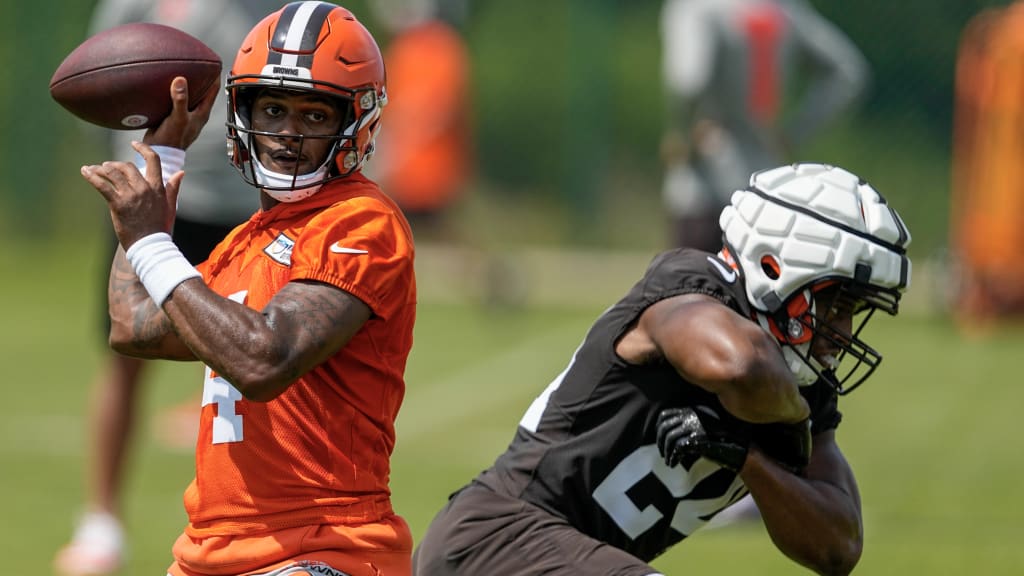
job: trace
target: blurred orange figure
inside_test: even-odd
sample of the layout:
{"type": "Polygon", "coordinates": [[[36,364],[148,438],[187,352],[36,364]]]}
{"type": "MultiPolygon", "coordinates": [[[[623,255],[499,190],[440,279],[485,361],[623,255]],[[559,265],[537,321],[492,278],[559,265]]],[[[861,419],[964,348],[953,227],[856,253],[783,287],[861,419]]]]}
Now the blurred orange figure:
{"type": "Polygon", "coordinates": [[[464,40],[458,31],[434,15],[399,23],[388,22],[396,32],[384,53],[388,85],[387,122],[379,132],[377,151],[370,167],[373,175],[383,188],[401,207],[409,219],[414,232],[440,231],[442,214],[463,192],[473,164],[471,146],[470,62],[464,40]]]}
{"type": "Polygon", "coordinates": [[[991,9],[977,15],[964,30],[959,49],[956,76],[951,219],[951,246],[954,260],[961,269],[961,281],[954,304],[958,318],[965,324],[976,324],[1008,315],[1024,315],[1024,260],[1018,256],[1024,240],[1024,123],[1024,37],[1024,3],[1019,2],[1005,9],[991,9]]]}

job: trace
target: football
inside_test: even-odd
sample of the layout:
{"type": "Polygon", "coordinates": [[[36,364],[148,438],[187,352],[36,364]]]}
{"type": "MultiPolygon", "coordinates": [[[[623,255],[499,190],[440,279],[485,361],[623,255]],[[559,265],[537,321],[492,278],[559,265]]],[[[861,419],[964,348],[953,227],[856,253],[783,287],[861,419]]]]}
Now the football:
{"type": "Polygon", "coordinates": [[[177,76],[183,76],[188,80],[190,109],[195,107],[209,91],[218,89],[222,63],[216,52],[194,37],[176,28],[154,23],[130,23],[105,30],[86,39],[65,58],[51,78],[49,89],[53,99],[77,117],[90,123],[115,130],[130,130],[148,128],[157,125],[171,113],[172,105],[169,90],[171,81],[177,76]]]}

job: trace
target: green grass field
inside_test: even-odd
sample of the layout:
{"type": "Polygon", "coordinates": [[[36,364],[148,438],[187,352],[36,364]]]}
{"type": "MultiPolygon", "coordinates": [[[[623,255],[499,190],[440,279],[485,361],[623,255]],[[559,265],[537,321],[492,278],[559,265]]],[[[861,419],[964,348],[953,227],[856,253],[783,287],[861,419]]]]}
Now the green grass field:
{"type": "MultiPolygon", "coordinates": [[[[858,475],[865,507],[866,549],[857,574],[1018,575],[1024,565],[1024,548],[1018,543],[1024,526],[1024,501],[1017,490],[1024,471],[1019,412],[1024,403],[1024,388],[1015,363],[1024,348],[1024,328],[963,340],[946,320],[918,314],[899,319],[879,318],[869,336],[888,358],[874,379],[840,404],[846,416],[838,438],[858,475]]],[[[6,575],[47,574],[54,551],[66,541],[81,501],[86,425],[84,417],[90,381],[99,359],[95,305],[99,251],[89,239],[33,249],[19,243],[0,254],[0,269],[4,270],[2,358],[6,378],[0,412],[0,487],[4,499],[0,529],[6,575]]],[[[511,311],[425,298],[421,306],[393,469],[394,503],[419,536],[448,494],[486,466],[505,447],[523,410],[565,363],[591,321],[608,302],[567,306],[544,302],[511,311]]],[[[159,409],[191,397],[200,385],[198,365],[158,363],[139,414],[139,431],[124,500],[132,554],[125,575],[161,575],[170,558],[169,547],[184,523],[180,494],[193,473],[190,454],[164,450],[154,439],[152,422],[159,409]]],[[[797,574],[803,572],[774,549],[761,526],[736,526],[699,534],[672,550],[655,564],[667,574],[797,574]]],[[[633,277],[609,278],[612,287],[629,285],[633,277]]]]}

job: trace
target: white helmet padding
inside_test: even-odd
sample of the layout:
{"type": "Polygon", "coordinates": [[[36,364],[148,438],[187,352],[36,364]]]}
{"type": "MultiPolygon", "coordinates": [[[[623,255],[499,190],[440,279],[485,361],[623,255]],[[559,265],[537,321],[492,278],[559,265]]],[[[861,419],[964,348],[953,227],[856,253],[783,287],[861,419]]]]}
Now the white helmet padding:
{"type": "Polygon", "coordinates": [[[749,189],[734,192],[730,204],[721,212],[720,223],[726,243],[745,277],[748,298],[756,309],[772,313],[801,288],[816,281],[831,278],[855,279],[883,291],[896,293],[905,291],[910,283],[911,265],[905,251],[912,238],[900,217],[871,186],[846,170],[823,164],[795,164],[756,173],[751,177],[749,189]],[[774,260],[778,267],[777,272],[766,268],[765,258],[774,260]]]}
{"type": "Polygon", "coordinates": [[[771,331],[784,347],[792,348],[820,376],[826,378],[839,393],[845,393],[862,383],[881,362],[881,356],[857,337],[874,308],[896,315],[901,294],[910,286],[911,264],[905,250],[912,238],[901,218],[870,185],[846,170],[823,164],[802,163],[754,173],[747,189],[736,191],[719,218],[727,251],[744,276],[746,294],[762,325],[776,328],[771,331]],[[828,283],[838,283],[843,293],[861,303],[858,309],[868,312],[853,335],[838,335],[822,324],[811,309],[810,295],[828,283]],[[808,339],[813,335],[842,345],[843,355],[856,358],[856,365],[838,377],[833,371],[839,364],[825,369],[810,357],[808,339]],[[807,328],[805,339],[793,339],[791,328],[801,331],[796,322],[807,328]]]}

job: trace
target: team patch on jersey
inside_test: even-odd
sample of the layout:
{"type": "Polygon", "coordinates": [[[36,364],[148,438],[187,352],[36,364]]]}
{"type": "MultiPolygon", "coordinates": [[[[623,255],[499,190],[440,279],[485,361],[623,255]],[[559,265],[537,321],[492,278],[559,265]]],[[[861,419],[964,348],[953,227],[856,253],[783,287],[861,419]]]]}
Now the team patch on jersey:
{"type": "Polygon", "coordinates": [[[291,255],[294,247],[295,241],[286,236],[284,233],[280,233],[272,242],[263,249],[264,253],[277,262],[286,266],[290,266],[291,262],[291,255]]]}

